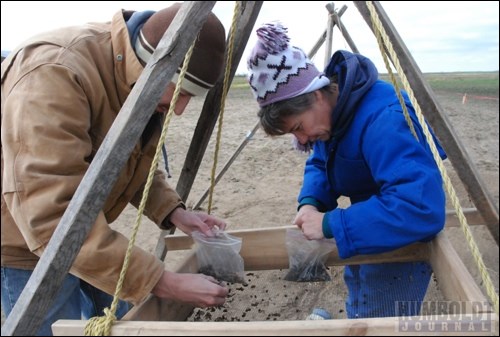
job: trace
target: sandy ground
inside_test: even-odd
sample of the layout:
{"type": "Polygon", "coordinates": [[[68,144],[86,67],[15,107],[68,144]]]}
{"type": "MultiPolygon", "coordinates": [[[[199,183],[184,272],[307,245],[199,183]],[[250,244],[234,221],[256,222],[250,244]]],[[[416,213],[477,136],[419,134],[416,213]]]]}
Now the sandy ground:
{"type": "MultiPolygon", "coordinates": [[[[259,129],[216,186],[213,201],[212,213],[226,220],[229,229],[263,228],[290,225],[294,219],[296,207],[296,197],[301,185],[305,155],[292,150],[290,136],[269,138],[259,129]]],[[[189,320],[269,320],[304,319],[314,307],[323,307],[330,311],[336,319],[345,317],[344,304],[346,290],[342,277],[342,267],[332,267],[329,271],[333,281],[328,282],[291,284],[282,280],[285,271],[246,272],[247,286],[236,285],[231,287],[231,295],[224,308],[195,312],[189,320]]],[[[469,98],[467,104],[462,104],[462,95],[458,93],[438,93],[437,99],[450,119],[456,132],[493,196],[498,208],[499,192],[499,164],[498,160],[499,136],[499,109],[498,100],[477,100],[469,98]]],[[[235,88],[230,93],[225,106],[222,140],[218,162],[218,171],[225,164],[257,122],[256,105],[249,91],[235,88]]],[[[194,98],[182,116],[173,116],[167,135],[169,166],[172,177],[168,180],[172,186],[176,185],[203,102],[203,100],[194,98]]],[[[483,224],[470,227],[498,293],[498,247],[483,224]]],[[[210,174],[213,162],[214,140],[213,136],[187,202],[188,207],[193,207],[210,185],[210,174]]],[[[460,228],[454,227],[445,230],[457,251],[478,284],[483,285],[460,228]]],[[[160,233],[156,226],[144,218],[135,244],[153,253],[160,233]]],[[[112,226],[116,229],[128,235],[135,221],[136,210],[130,206],[112,226]]],[[[473,206],[448,161],[447,166],[464,208],[473,206]]],[[[185,252],[168,252],[166,260],[166,268],[173,269],[184,259],[185,252]]],[[[426,296],[430,300],[442,300],[438,284],[433,281],[426,296]]],[[[200,208],[206,210],[208,197],[200,208]]],[[[341,205],[348,206],[348,201],[342,200],[341,205]]]]}

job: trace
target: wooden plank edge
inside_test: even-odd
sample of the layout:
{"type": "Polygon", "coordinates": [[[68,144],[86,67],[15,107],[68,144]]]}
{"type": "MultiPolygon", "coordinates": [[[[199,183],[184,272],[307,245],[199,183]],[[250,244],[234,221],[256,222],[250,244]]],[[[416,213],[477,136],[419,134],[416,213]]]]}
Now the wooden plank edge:
{"type": "MultiPolygon", "coordinates": [[[[390,336],[406,334],[433,335],[438,336],[475,335],[479,336],[490,335],[498,335],[498,316],[493,313],[480,313],[472,315],[451,315],[396,317],[355,319],[309,320],[281,321],[224,322],[160,322],[120,321],[115,323],[112,328],[111,335],[118,336],[234,336],[258,336],[304,336],[311,335],[324,336],[341,335],[345,336],[354,335],[377,335],[390,336]]],[[[53,331],[55,336],[72,335],[70,336],[82,335],[87,321],[75,320],[59,320],[52,325],[53,331]]]]}
{"type": "MultiPolygon", "coordinates": [[[[194,243],[191,237],[182,233],[177,235],[166,235],[164,239],[169,251],[182,250],[190,249],[194,243]]],[[[283,226],[279,227],[269,227],[258,229],[251,229],[229,230],[228,233],[236,236],[244,238],[247,232],[260,232],[263,234],[272,234],[276,231],[280,232],[284,231],[288,228],[295,228],[295,226],[283,226]]],[[[475,208],[465,208],[463,211],[469,225],[483,225],[484,221],[479,211],[475,208]]],[[[458,218],[454,210],[446,210],[446,227],[456,227],[460,226],[458,218]]]]}
{"type": "Polygon", "coordinates": [[[430,250],[430,262],[434,273],[438,279],[439,287],[447,300],[454,301],[459,301],[467,304],[466,311],[481,311],[488,312],[492,310],[487,300],[458,255],[444,232],[442,232],[429,244],[430,250]]]}

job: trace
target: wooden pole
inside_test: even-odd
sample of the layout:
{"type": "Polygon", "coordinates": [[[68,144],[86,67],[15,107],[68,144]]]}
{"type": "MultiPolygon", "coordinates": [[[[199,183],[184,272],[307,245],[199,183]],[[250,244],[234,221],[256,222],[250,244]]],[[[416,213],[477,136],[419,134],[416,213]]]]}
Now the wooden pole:
{"type": "Polygon", "coordinates": [[[333,18],[334,22],[337,26],[351,49],[354,53],[359,53],[359,51],[350,35],[341,20],[340,15],[335,12],[333,14],[333,18]]]}
{"type": "Polygon", "coordinates": [[[334,10],[334,3],[328,3],[326,6],[328,12],[328,16],[326,32],[326,41],[325,50],[324,69],[329,63],[330,59],[332,55],[332,46],[333,34],[334,20],[333,16],[334,10]]]}
{"type": "MultiPolygon", "coordinates": [[[[310,52],[310,55],[315,55],[319,49],[325,41],[327,36],[327,29],[325,29],[313,47],[310,52]]],[[[345,4],[340,10],[337,15],[340,17],[342,16],[347,9],[347,7],[345,4]]]]}
{"type": "MultiPolygon", "coordinates": [[[[222,76],[216,85],[208,94],[206,99],[191,142],[177,186],[177,191],[183,200],[187,200],[192,186],[216,123],[220,109],[223,85],[223,78],[222,76]]],[[[248,2],[242,7],[235,34],[236,34],[235,41],[231,72],[229,76],[231,83],[249,38],[263,2],[258,0],[257,2],[248,2]]]]}
{"type": "MultiPolygon", "coordinates": [[[[255,134],[258,129],[259,129],[260,125],[260,120],[246,136],[237,149],[226,163],[218,174],[215,180],[215,186],[237,157],[255,134]]],[[[205,191],[193,208],[195,210],[199,208],[208,195],[210,191],[210,187],[205,190],[205,191]]]]}
{"type": "MultiPolygon", "coordinates": [[[[193,136],[177,185],[176,189],[182,200],[186,201],[188,197],[207,147],[218,117],[220,110],[221,99],[223,92],[223,75],[207,95],[196,127],[193,136]]],[[[232,64],[229,76],[231,83],[248,40],[263,3],[262,1],[249,1],[242,4],[235,33],[235,43],[232,64]]],[[[155,255],[162,260],[166,257],[167,249],[164,243],[164,235],[175,233],[175,226],[169,231],[164,230],[160,233],[155,250],[155,255]]]]}
{"type": "Polygon", "coordinates": [[[118,176],[144,129],[164,91],[214,5],[215,1],[192,1],[184,3],[156,49],[152,59],[147,65],[126,101],[92,162],[38,263],[32,275],[1,330],[2,336],[9,335],[31,336],[35,334],[40,326],[70,268],[118,176]]]}

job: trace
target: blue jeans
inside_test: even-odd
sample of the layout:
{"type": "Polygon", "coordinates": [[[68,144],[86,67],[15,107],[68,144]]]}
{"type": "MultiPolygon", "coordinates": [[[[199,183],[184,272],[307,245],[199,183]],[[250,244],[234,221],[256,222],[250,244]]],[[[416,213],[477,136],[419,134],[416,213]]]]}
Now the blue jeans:
{"type": "Polygon", "coordinates": [[[421,305],[427,290],[432,272],[430,265],[425,262],[370,264],[345,266],[344,277],[348,290],[348,297],[346,303],[347,318],[360,318],[402,316],[411,316],[419,314],[421,305]]]}
{"type": "MultiPolygon", "coordinates": [[[[38,336],[52,336],[51,324],[60,319],[88,319],[95,316],[104,316],[104,308],[111,306],[114,297],[96,288],[84,281],[70,274],[68,274],[64,279],[60,289],[55,298],[42,324],[37,333],[38,336]]],[[[1,269],[1,295],[2,307],[6,316],[9,315],[28,281],[33,271],[3,267],[1,269]]],[[[126,314],[129,308],[128,303],[120,300],[115,317],[119,319],[126,314]]]]}

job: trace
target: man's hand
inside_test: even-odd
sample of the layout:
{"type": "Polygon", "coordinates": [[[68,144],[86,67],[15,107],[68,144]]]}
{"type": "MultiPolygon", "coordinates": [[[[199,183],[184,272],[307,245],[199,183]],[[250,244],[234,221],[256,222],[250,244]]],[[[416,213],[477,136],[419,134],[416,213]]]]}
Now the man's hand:
{"type": "Polygon", "coordinates": [[[310,240],[318,240],[324,238],[322,227],[322,223],[324,215],[324,213],[319,212],[314,206],[310,205],[305,205],[301,207],[294,220],[294,224],[301,229],[305,237],[310,240]]]}
{"type": "Polygon", "coordinates": [[[203,308],[213,306],[220,306],[224,304],[228,293],[228,288],[218,283],[213,277],[201,274],[176,273],[168,271],[164,271],[160,279],[151,292],[160,298],[169,299],[179,302],[187,303],[197,307],[203,308]]]}
{"type": "Polygon", "coordinates": [[[172,212],[169,219],[175,226],[185,233],[189,235],[194,231],[200,231],[208,237],[213,237],[214,235],[212,229],[215,227],[223,231],[226,227],[226,223],[222,220],[214,216],[205,213],[199,212],[195,212],[184,210],[183,208],[179,207],[172,212]]]}

